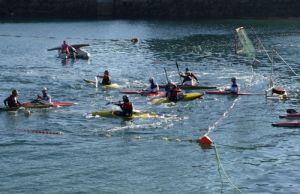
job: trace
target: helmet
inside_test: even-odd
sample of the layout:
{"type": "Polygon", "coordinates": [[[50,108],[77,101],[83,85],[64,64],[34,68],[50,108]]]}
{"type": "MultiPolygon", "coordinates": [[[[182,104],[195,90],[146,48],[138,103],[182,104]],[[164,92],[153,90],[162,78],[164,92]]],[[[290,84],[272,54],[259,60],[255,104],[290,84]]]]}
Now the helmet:
{"type": "Polygon", "coordinates": [[[18,95],[18,91],[14,89],[12,92],[12,95],[17,96],[18,95]]]}
{"type": "Polygon", "coordinates": [[[189,70],[189,68],[186,68],[185,71],[188,72],[189,70]]]}
{"type": "Polygon", "coordinates": [[[45,88],[47,87],[43,88],[42,92],[47,92],[47,88],[45,88]]]}
{"type": "Polygon", "coordinates": [[[233,76],[231,79],[232,82],[235,82],[236,80],[235,76],[234,78],[233,76]]]}
{"type": "Polygon", "coordinates": [[[109,74],[108,70],[106,70],[105,69],[104,74],[109,74]]]}
{"type": "Polygon", "coordinates": [[[123,100],[129,100],[127,95],[125,95],[121,98],[123,98],[123,100]]]}
{"type": "Polygon", "coordinates": [[[152,78],[151,76],[149,79],[149,82],[153,82],[154,80],[153,76],[152,78]]]}

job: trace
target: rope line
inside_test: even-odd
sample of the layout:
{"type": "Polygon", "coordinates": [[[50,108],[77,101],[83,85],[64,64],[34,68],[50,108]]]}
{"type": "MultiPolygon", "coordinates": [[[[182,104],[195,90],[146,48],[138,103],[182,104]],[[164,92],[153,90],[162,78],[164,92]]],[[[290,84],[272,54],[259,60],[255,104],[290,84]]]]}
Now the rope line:
{"type": "Polygon", "coordinates": [[[281,55],[279,55],[279,53],[275,50],[273,50],[276,54],[288,67],[294,74],[296,76],[300,79],[300,77],[290,65],[285,61],[281,55]]]}

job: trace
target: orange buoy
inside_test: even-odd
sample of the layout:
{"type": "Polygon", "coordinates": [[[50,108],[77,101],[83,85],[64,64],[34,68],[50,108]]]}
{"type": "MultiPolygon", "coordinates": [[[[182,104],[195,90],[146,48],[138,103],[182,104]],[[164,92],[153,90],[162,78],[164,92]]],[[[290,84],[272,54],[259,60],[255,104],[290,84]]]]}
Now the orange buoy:
{"type": "Polygon", "coordinates": [[[201,144],[206,145],[210,145],[214,142],[207,136],[205,135],[201,137],[199,137],[198,142],[201,144]]]}

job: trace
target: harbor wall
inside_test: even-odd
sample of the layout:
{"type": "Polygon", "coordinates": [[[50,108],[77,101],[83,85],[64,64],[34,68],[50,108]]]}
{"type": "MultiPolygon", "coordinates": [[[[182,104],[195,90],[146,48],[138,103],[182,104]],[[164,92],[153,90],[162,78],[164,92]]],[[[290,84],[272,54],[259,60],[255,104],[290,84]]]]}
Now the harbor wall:
{"type": "Polygon", "coordinates": [[[207,19],[240,18],[279,18],[300,17],[300,0],[71,0],[0,0],[0,19],[60,19],[64,20],[75,19],[100,19],[104,18],[121,19],[207,19]]]}

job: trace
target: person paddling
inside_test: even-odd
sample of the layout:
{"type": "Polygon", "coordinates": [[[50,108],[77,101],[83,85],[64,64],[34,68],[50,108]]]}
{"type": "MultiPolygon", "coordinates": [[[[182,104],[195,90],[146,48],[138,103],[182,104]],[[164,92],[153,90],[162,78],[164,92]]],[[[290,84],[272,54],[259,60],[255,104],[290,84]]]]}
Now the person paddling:
{"type": "Polygon", "coordinates": [[[231,80],[232,83],[231,86],[227,91],[233,94],[238,94],[239,92],[239,87],[236,82],[236,78],[234,77],[232,77],[231,80]]]}
{"type": "Polygon", "coordinates": [[[113,103],[116,105],[120,106],[120,107],[122,111],[116,111],[115,113],[122,116],[127,117],[131,117],[133,112],[133,105],[129,100],[128,96],[126,95],[124,95],[122,99],[123,99],[123,103],[119,102],[121,103],[113,103]]]}
{"type": "Polygon", "coordinates": [[[15,107],[20,107],[21,105],[21,104],[17,99],[18,95],[18,91],[17,90],[13,90],[11,95],[4,100],[4,104],[5,106],[10,108],[15,107]]]}
{"type": "Polygon", "coordinates": [[[171,85],[171,89],[168,97],[167,97],[170,101],[175,102],[176,102],[181,99],[183,94],[181,89],[175,84],[174,83],[172,87],[171,85]]]}
{"type": "Polygon", "coordinates": [[[42,96],[38,95],[37,97],[38,98],[31,102],[34,103],[38,103],[47,104],[51,103],[51,97],[48,93],[48,89],[47,88],[43,88],[42,92],[42,96]]]}
{"type": "Polygon", "coordinates": [[[146,90],[153,93],[157,93],[159,90],[159,85],[155,81],[153,77],[151,77],[150,79],[149,77],[149,81],[150,85],[148,89],[146,90]]]}
{"type": "Polygon", "coordinates": [[[69,47],[70,47],[64,39],[62,46],[61,47],[61,52],[66,54],[69,55],[70,53],[69,47]]]}
{"type": "Polygon", "coordinates": [[[100,82],[104,85],[110,85],[111,83],[111,79],[109,73],[108,69],[107,71],[106,69],[103,74],[103,76],[98,75],[97,77],[98,77],[102,78],[102,82],[100,82]]]}
{"type": "Polygon", "coordinates": [[[187,85],[191,86],[196,84],[193,83],[195,79],[198,83],[198,79],[191,71],[190,72],[188,68],[186,68],[185,73],[180,73],[180,77],[183,77],[184,78],[182,82],[182,85],[187,85]]]}

